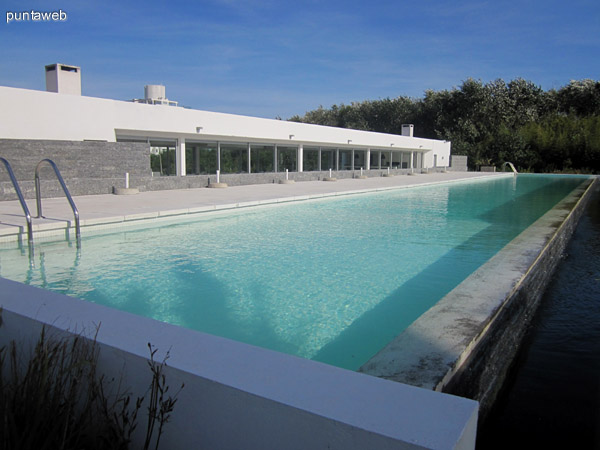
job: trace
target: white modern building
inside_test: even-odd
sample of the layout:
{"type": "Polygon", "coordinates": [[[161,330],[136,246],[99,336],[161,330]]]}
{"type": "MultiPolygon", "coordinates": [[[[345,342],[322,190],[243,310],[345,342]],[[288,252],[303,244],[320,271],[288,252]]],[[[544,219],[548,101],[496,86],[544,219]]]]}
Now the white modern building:
{"type": "Polygon", "coordinates": [[[218,170],[224,173],[298,172],[337,170],[402,169],[420,169],[449,166],[451,142],[413,137],[413,125],[404,126],[402,135],[397,135],[315,125],[182,108],[166,98],[164,86],[148,85],[145,90],[146,98],[142,100],[124,101],[81,96],[80,67],[55,64],[46,67],[47,91],[0,87],[0,138],[14,139],[65,140],[71,141],[148,142],[155,156],[170,156],[153,161],[152,170],[164,174],[181,176],[214,173],[218,170]]]}

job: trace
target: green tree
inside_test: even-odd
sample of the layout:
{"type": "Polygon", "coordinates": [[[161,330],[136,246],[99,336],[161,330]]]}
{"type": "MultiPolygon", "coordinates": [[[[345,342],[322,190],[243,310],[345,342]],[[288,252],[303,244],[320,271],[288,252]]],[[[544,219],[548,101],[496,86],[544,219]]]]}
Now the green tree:
{"type": "Polygon", "coordinates": [[[373,101],[367,100],[357,103],[334,105],[328,109],[322,107],[306,113],[303,117],[295,116],[289,119],[300,122],[399,134],[403,123],[415,123],[418,136],[452,141],[452,154],[467,155],[471,169],[483,165],[499,165],[509,160],[522,169],[540,171],[577,170],[600,171],[600,156],[598,152],[600,104],[600,82],[592,80],[571,81],[568,85],[557,90],[544,91],[532,82],[518,78],[507,83],[500,79],[486,83],[470,78],[454,89],[438,91],[428,90],[420,100],[407,97],[387,98],[373,101]]]}

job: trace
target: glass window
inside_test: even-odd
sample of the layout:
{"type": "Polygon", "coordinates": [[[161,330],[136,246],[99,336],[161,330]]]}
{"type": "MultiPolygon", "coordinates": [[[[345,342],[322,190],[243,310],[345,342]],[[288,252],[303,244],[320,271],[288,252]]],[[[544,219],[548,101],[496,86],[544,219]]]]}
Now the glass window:
{"type": "Polygon", "coordinates": [[[336,149],[326,148],[322,148],[321,157],[321,169],[324,171],[328,171],[329,169],[336,170],[336,149]]]}
{"type": "Polygon", "coordinates": [[[356,170],[360,170],[361,168],[366,169],[365,158],[366,154],[366,150],[355,150],[354,153],[354,169],[356,170]]]}
{"type": "Polygon", "coordinates": [[[371,169],[380,169],[379,163],[379,159],[380,151],[371,150],[370,157],[370,165],[371,169]]]}
{"type": "Polygon", "coordinates": [[[274,145],[257,145],[251,144],[251,172],[255,173],[274,172],[273,168],[274,158],[274,145]]]}
{"type": "Polygon", "coordinates": [[[382,151],[381,154],[381,164],[382,168],[384,168],[391,167],[391,163],[390,152],[388,151],[382,151]]]}
{"type": "Polygon", "coordinates": [[[175,142],[166,142],[150,141],[150,148],[151,168],[152,172],[161,175],[176,175],[176,164],[175,160],[176,156],[175,152],[176,148],[175,142]]]}
{"type": "Polygon", "coordinates": [[[237,144],[221,143],[221,173],[242,173],[247,172],[247,144],[237,144]]]}
{"type": "Polygon", "coordinates": [[[186,174],[191,175],[208,174],[212,174],[216,173],[217,167],[217,143],[196,143],[186,142],[186,174]]]}
{"type": "Polygon", "coordinates": [[[319,147],[304,147],[303,152],[303,171],[318,171],[318,165],[319,147]]]}
{"type": "Polygon", "coordinates": [[[291,172],[297,170],[297,164],[296,166],[297,156],[297,147],[293,147],[277,146],[277,160],[278,166],[277,170],[280,172],[285,172],[286,169],[291,172]]]}
{"type": "Polygon", "coordinates": [[[340,170],[351,170],[352,168],[352,151],[350,150],[340,150],[339,154],[340,160],[340,170]]]}

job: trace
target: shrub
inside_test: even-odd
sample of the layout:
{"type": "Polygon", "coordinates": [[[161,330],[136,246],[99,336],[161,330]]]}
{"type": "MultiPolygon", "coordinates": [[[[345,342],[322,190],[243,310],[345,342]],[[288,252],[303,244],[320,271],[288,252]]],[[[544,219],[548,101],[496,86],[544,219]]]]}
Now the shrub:
{"type": "MultiPolygon", "coordinates": [[[[90,340],[80,335],[68,338],[52,339],[47,336],[47,330],[43,329],[30,357],[25,356],[14,340],[0,351],[0,450],[53,449],[75,450],[128,449],[131,443],[131,437],[137,425],[137,416],[145,397],[136,398],[135,404],[131,404],[131,394],[120,392],[118,385],[115,392],[108,394],[106,390],[110,384],[98,370],[97,362],[99,349],[95,339],[90,340]]],[[[149,343],[150,353],[149,366],[153,377],[148,390],[150,394],[146,435],[143,449],[148,450],[155,436],[155,449],[159,445],[160,437],[174,407],[178,392],[172,397],[167,397],[168,388],[163,370],[168,356],[160,363],[154,360],[156,352],[149,343]]]]}

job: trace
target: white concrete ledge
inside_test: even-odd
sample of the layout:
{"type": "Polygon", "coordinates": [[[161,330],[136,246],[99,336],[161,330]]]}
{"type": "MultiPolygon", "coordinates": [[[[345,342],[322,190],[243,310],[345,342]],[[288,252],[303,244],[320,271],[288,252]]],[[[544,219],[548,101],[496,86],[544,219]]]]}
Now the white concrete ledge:
{"type": "MultiPolygon", "coordinates": [[[[73,330],[84,330],[91,336],[99,325],[97,341],[100,345],[99,370],[109,378],[119,378],[135,397],[146,392],[150,377],[146,362],[148,342],[160,350],[158,359],[169,349],[171,354],[166,371],[167,383],[174,391],[183,382],[186,386],[179,396],[171,420],[167,425],[161,443],[163,447],[174,450],[196,448],[241,449],[303,449],[322,448],[346,450],[365,449],[474,449],[479,405],[473,401],[397,383],[189,330],[0,278],[0,306],[2,310],[0,346],[12,339],[33,342],[39,335],[42,326],[62,335],[73,330]]],[[[142,436],[139,432],[134,438],[134,445],[141,443],[142,436]]]]}

